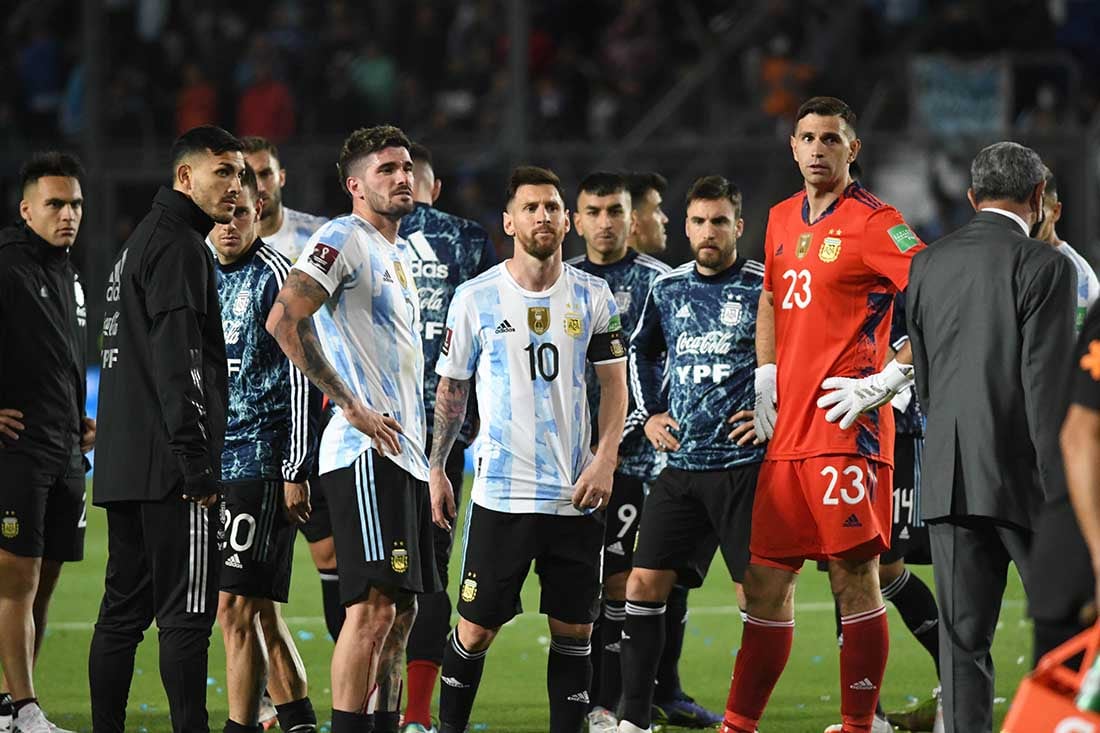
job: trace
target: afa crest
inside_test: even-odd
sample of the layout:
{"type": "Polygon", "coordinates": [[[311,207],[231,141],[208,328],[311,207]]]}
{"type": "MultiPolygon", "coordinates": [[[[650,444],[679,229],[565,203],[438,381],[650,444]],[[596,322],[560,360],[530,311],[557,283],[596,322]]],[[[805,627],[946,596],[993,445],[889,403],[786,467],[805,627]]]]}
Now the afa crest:
{"type": "Polygon", "coordinates": [[[720,320],[722,324],[729,326],[734,326],[741,322],[743,307],[740,300],[725,302],[722,306],[720,313],[720,320]]]}
{"type": "Polygon", "coordinates": [[[0,523],[0,534],[7,539],[12,539],[18,536],[20,529],[19,521],[13,512],[7,512],[0,523]]]}
{"type": "MultiPolygon", "coordinates": [[[[842,241],[839,236],[826,236],[819,250],[819,257],[822,262],[827,263],[835,262],[838,258],[841,250],[842,241]]],[[[830,235],[840,235],[840,230],[830,230],[830,235]]]]}
{"type": "Polygon", "coordinates": [[[463,602],[470,603],[474,601],[477,594],[478,584],[476,580],[476,574],[472,573],[462,582],[460,593],[460,597],[463,602]]]}
{"type": "Polygon", "coordinates": [[[528,323],[530,330],[537,335],[544,335],[550,326],[550,311],[548,307],[528,307],[528,323]]]}
{"type": "Polygon", "coordinates": [[[580,314],[573,312],[565,314],[564,323],[564,329],[566,334],[575,338],[579,338],[583,332],[583,323],[580,314]]]}
{"type": "Polygon", "coordinates": [[[408,567],[408,553],[405,547],[405,543],[401,541],[394,542],[394,547],[391,553],[391,566],[394,572],[403,573],[407,571],[408,567]]]}

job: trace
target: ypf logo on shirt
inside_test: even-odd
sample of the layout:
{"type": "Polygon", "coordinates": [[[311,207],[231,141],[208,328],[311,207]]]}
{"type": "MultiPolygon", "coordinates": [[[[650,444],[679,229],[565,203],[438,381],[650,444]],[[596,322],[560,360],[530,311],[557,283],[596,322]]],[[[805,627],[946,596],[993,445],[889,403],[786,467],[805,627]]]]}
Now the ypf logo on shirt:
{"type": "Polygon", "coordinates": [[[336,259],[339,253],[337,249],[321,242],[315,244],[313,251],[309,256],[308,261],[324,273],[328,274],[336,259]]]}

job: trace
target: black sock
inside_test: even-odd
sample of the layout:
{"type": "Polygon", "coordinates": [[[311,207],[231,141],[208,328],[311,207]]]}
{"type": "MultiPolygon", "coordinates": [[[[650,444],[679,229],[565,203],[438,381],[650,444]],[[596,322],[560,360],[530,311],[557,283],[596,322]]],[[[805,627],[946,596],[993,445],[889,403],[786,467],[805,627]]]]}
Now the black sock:
{"type": "Polygon", "coordinates": [[[345,609],[340,598],[338,568],[318,570],[321,581],[323,611],[327,629],[333,641],[338,639],[345,617],[345,609]]]}
{"type": "Polygon", "coordinates": [[[843,628],[841,618],[841,613],[839,603],[834,596],[834,614],[835,632],[838,648],[843,647],[843,628]]]}
{"type": "Polygon", "coordinates": [[[12,709],[13,715],[17,715],[22,708],[33,703],[37,703],[37,697],[31,697],[12,702],[12,709]]]}
{"type": "Polygon", "coordinates": [[[627,600],[626,604],[620,654],[623,679],[623,713],[621,718],[643,729],[650,727],[655,675],[662,652],[666,647],[666,607],[665,603],[627,600]]]}
{"type": "Polygon", "coordinates": [[[301,699],[275,706],[280,729],[286,733],[309,733],[317,728],[317,717],[308,696],[301,699]]]}
{"type": "Polygon", "coordinates": [[[471,652],[465,649],[458,638],[457,628],[451,635],[444,652],[443,663],[440,674],[440,692],[439,713],[441,723],[449,725],[455,730],[462,731],[467,726],[481,679],[487,650],[476,652],[471,652]]]}
{"type": "Polygon", "coordinates": [[[579,730],[590,707],[589,687],[591,682],[591,643],[586,639],[552,635],[547,667],[547,686],[550,714],[549,730],[553,733],[574,733],[579,730]]]}
{"type": "Polygon", "coordinates": [[[262,733],[264,729],[262,725],[258,724],[254,725],[245,725],[232,720],[233,719],[227,719],[223,729],[224,733],[262,733]]]}
{"type": "Polygon", "coordinates": [[[931,656],[935,665],[937,676],[939,676],[939,638],[938,609],[934,596],[928,587],[921,579],[905,569],[902,575],[882,590],[883,597],[894,604],[908,629],[931,656]]]}
{"type": "Polygon", "coordinates": [[[374,729],[375,733],[399,733],[400,712],[396,711],[376,711],[373,715],[374,719],[374,729]]]}
{"type": "Polygon", "coordinates": [[[602,682],[603,656],[601,652],[603,643],[603,614],[601,613],[593,623],[590,638],[590,644],[593,651],[590,657],[592,673],[592,681],[590,687],[590,697],[593,705],[600,705],[599,701],[602,697],[602,682]]]}
{"type": "Polygon", "coordinates": [[[371,733],[373,730],[373,723],[372,716],[363,713],[351,712],[333,709],[331,712],[331,729],[332,733],[371,733]]]}
{"type": "Polygon", "coordinates": [[[12,706],[13,700],[8,692],[0,692],[0,716],[11,716],[13,713],[12,706]]]}
{"type": "Polygon", "coordinates": [[[656,688],[654,692],[654,699],[660,701],[674,700],[682,694],[678,668],[683,646],[688,611],[687,606],[688,590],[681,586],[674,586],[666,602],[667,610],[665,620],[665,638],[664,645],[656,672],[656,688]]]}
{"type": "Polygon", "coordinates": [[[603,634],[601,647],[593,644],[595,652],[593,659],[601,658],[601,678],[599,686],[594,694],[593,702],[613,712],[616,710],[622,693],[623,681],[621,659],[621,639],[625,615],[625,601],[613,601],[609,600],[604,603],[602,624],[603,634]]]}

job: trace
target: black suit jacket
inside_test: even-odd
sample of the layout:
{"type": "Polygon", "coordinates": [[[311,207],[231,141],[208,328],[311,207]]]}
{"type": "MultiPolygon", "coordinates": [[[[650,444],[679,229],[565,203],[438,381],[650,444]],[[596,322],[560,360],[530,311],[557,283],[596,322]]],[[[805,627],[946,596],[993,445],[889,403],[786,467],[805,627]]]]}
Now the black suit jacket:
{"type": "Polygon", "coordinates": [[[968,224],[932,244],[913,258],[908,291],[908,326],[912,344],[918,393],[928,419],[922,471],[922,519],[932,521],[950,516],[986,517],[1030,530],[1044,498],[1066,493],[1059,443],[1059,429],[1065,413],[1066,376],[1073,355],[1076,275],[1071,261],[1046,244],[1025,236],[1015,221],[995,212],[978,212],[968,224]]]}

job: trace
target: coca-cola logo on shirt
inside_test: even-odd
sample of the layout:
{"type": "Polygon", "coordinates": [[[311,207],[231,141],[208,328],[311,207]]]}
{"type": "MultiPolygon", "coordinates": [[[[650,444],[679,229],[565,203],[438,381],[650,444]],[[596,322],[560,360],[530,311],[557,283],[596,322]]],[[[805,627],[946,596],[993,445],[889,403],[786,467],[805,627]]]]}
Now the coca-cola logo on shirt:
{"type": "Polygon", "coordinates": [[[678,354],[715,355],[726,355],[732,350],[734,338],[731,333],[724,331],[709,331],[700,335],[690,335],[682,332],[676,340],[676,350],[678,354]]]}
{"type": "Polygon", "coordinates": [[[308,261],[324,273],[328,274],[339,253],[337,249],[319,241],[309,256],[308,261]]]}

